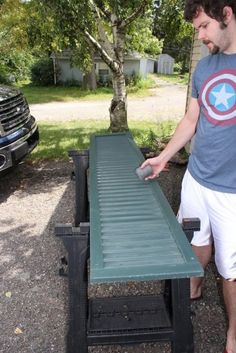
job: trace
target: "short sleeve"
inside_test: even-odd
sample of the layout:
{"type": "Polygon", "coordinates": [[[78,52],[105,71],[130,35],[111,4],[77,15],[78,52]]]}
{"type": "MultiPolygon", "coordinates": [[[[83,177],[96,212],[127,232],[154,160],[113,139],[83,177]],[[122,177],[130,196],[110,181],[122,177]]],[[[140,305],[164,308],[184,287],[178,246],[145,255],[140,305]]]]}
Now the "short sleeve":
{"type": "Polygon", "coordinates": [[[192,91],[191,96],[194,98],[198,98],[199,94],[198,93],[196,79],[196,69],[193,74],[192,81],[192,91]]]}

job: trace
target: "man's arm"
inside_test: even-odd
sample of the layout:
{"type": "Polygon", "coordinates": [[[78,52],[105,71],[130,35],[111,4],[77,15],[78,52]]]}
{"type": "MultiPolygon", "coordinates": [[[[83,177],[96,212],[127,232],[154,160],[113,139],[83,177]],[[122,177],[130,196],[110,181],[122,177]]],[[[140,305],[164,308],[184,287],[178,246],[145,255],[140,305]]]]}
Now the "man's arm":
{"type": "Polygon", "coordinates": [[[159,156],[152,158],[146,160],[141,166],[141,169],[148,165],[151,165],[153,170],[153,174],[146,179],[152,179],[156,177],[164,168],[166,164],[174,154],[178,152],[183,146],[185,146],[187,142],[191,140],[191,139],[195,133],[197,122],[199,117],[200,109],[198,102],[196,98],[191,98],[190,102],[189,107],[185,115],[178,125],[173,136],[165,148],[160,154],[159,156]]]}

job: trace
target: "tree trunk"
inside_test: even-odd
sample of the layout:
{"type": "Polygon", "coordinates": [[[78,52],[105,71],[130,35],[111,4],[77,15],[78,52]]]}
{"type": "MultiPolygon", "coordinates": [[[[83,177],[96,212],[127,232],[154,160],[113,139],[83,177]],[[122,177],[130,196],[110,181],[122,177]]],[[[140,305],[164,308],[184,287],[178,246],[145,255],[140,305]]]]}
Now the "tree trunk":
{"type": "Polygon", "coordinates": [[[94,50],[91,45],[91,55],[93,63],[92,66],[91,71],[85,74],[83,78],[83,87],[84,89],[95,90],[97,89],[97,84],[95,68],[94,54],[94,50]]]}
{"type": "Polygon", "coordinates": [[[109,111],[110,113],[110,125],[109,130],[113,132],[117,132],[128,131],[127,112],[127,96],[125,82],[125,78],[123,73],[113,73],[113,90],[114,92],[109,111]]]}
{"type": "Polygon", "coordinates": [[[88,73],[86,73],[83,77],[83,88],[86,89],[92,90],[96,90],[97,86],[95,70],[93,68],[92,71],[88,73]]]}

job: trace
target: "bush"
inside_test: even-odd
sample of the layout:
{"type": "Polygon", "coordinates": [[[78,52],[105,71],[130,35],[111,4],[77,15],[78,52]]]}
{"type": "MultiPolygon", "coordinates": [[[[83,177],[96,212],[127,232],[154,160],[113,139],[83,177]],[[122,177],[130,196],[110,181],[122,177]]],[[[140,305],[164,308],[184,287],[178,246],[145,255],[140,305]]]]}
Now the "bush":
{"type": "Polygon", "coordinates": [[[103,77],[105,76],[97,76],[97,86],[100,87],[110,87],[111,89],[112,85],[112,77],[108,75],[109,76],[103,77]]]}
{"type": "Polygon", "coordinates": [[[177,61],[174,65],[173,69],[174,73],[180,74],[179,73],[181,72],[182,68],[182,67],[181,63],[177,63],[177,61]]]}
{"type": "Polygon", "coordinates": [[[69,80],[68,80],[64,82],[60,81],[57,82],[57,85],[64,87],[80,87],[80,88],[82,87],[82,83],[77,80],[73,79],[69,80]]]}
{"type": "Polygon", "coordinates": [[[10,83],[9,76],[9,75],[6,69],[3,65],[0,64],[0,83],[3,84],[8,84],[10,83]]]}
{"type": "Polygon", "coordinates": [[[31,78],[32,84],[39,86],[49,86],[54,84],[54,77],[53,64],[52,59],[48,58],[41,58],[34,63],[31,68],[31,78]]]}
{"type": "Polygon", "coordinates": [[[141,75],[134,72],[130,75],[125,75],[125,81],[127,86],[132,87],[137,86],[142,79],[141,75]]]}
{"type": "Polygon", "coordinates": [[[30,68],[32,64],[33,60],[33,57],[30,52],[17,51],[13,51],[6,55],[6,53],[0,53],[0,82],[2,83],[6,83],[6,84],[15,82],[29,79],[30,75],[30,68]]]}
{"type": "MultiPolygon", "coordinates": [[[[125,74],[125,82],[127,87],[139,87],[143,79],[141,75],[134,72],[131,74],[125,74]]],[[[108,76],[99,76],[97,77],[97,81],[98,87],[112,87],[112,78],[109,74],[108,76]]]]}

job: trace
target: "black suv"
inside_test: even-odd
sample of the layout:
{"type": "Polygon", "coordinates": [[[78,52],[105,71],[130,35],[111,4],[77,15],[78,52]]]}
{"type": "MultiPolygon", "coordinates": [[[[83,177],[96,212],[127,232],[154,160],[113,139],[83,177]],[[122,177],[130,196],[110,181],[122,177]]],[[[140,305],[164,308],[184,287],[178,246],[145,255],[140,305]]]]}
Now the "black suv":
{"type": "Polygon", "coordinates": [[[0,85],[0,173],[15,165],[24,158],[27,154],[31,152],[38,143],[39,139],[39,134],[37,125],[34,117],[30,113],[28,104],[22,93],[20,91],[6,86],[0,85]]]}

